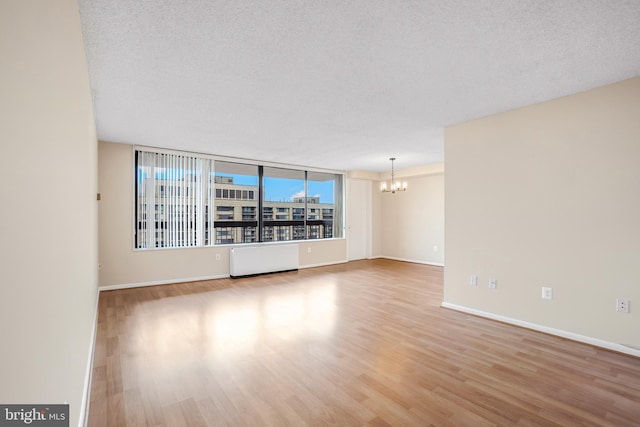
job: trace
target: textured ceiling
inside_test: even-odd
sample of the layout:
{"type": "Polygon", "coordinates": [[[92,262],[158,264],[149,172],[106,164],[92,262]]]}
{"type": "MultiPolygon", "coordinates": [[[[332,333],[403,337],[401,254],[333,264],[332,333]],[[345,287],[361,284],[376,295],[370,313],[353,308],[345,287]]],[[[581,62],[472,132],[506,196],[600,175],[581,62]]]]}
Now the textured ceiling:
{"type": "Polygon", "coordinates": [[[640,0],[524,0],[514,1],[482,0],[359,0],[343,1],[79,0],[99,136],[103,140],[332,169],[384,171],[390,167],[389,157],[396,156],[396,169],[443,161],[443,127],[460,122],[554,98],[640,75],[640,0]]]}

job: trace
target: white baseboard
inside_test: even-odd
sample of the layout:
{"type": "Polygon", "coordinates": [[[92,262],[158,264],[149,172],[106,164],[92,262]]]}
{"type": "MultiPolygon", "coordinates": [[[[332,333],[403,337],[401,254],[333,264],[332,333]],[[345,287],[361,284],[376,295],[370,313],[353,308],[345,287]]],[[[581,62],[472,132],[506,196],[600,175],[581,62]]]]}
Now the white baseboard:
{"type": "Polygon", "coordinates": [[[375,258],[382,258],[394,260],[399,261],[429,265],[435,266],[444,267],[444,263],[432,262],[422,260],[412,259],[401,258],[397,257],[385,256],[379,256],[375,258]]]}
{"type": "Polygon", "coordinates": [[[311,264],[303,265],[299,266],[299,269],[303,269],[310,268],[326,266],[340,264],[347,263],[348,261],[346,260],[342,260],[344,261],[335,261],[323,263],[311,264]]]}
{"type": "Polygon", "coordinates": [[[221,279],[230,277],[227,273],[222,275],[210,276],[195,277],[185,278],[179,278],[166,280],[121,284],[100,286],[99,289],[101,291],[105,291],[121,289],[133,288],[151,286],[163,285],[180,283],[187,282],[209,280],[221,279]]]}
{"type": "Polygon", "coordinates": [[[96,297],[96,302],[94,310],[94,316],[89,348],[87,368],[85,374],[85,378],[84,387],[79,416],[79,427],[84,427],[88,425],[88,421],[90,401],[90,396],[92,381],[92,377],[94,357],[96,339],[97,335],[97,327],[99,307],[99,291],[96,297]]]}
{"type": "Polygon", "coordinates": [[[607,349],[634,356],[640,357],[640,349],[635,348],[628,346],[574,333],[537,324],[500,315],[450,303],[442,302],[441,306],[450,309],[494,320],[541,332],[557,336],[579,342],[607,349]]]}
{"type": "MultiPolygon", "coordinates": [[[[141,287],[162,285],[196,281],[210,280],[230,278],[230,274],[222,274],[224,275],[209,276],[185,278],[154,281],[133,283],[109,285],[100,286],[99,291],[106,291],[141,287]]],[[[299,269],[318,267],[345,263],[349,261],[345,260],[343,261],[331,262],[314,264],[310,264],[299,266],[299,269]]]]}

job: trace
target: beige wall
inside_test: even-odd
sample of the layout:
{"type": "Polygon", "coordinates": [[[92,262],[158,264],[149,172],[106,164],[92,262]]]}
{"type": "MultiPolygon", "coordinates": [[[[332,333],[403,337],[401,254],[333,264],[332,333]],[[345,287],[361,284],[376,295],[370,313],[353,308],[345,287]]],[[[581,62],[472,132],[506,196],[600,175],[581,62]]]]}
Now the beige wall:
{"type": "Polygon", "coordinates": [[[2,244],[0,302],[0,403],[44,404],[69,402],[70,406],[70,425],[79,425],[97,301],[97,147],[91,97],[76,0],[42,1],[7,0],[0,2],[0,56],[2,60],[0,79],[0,137],[4,152],[0,159],[1,188],[0,233],[2,244]]]}
{"type": "Polygon", "coordinates": [[[640,347],[640,288],[638,274],[640,257],[640,77],[593,90],[447,128],[445,132],[446,184],[446,239],[445,302],[479,310],[617,344],[640,347]],[[618,297],[631,299],[631,314],[622,314],[613,310],[618,297]],[[553,286],[554,300],[541,300],[541,286],[553,286]],[[479,286],[474,288],[469,285],[469,275],[479,275],[479,286]],[[488,289],[488,278],[497,278],[497,290],[488,289]]]}
{"type": "Polygon", "coordinates": [[[382,257],[383,255],[383,242],[382,238],[383,234],[383,214],[382,207],[383,195],[380,191],[380,181],[374,181],[372,185],[371,210],[372,210],[371,218],[372,222],[371,252],[373,258],[382,257]]]}
{"type": "Polygon", "coordinates": [[[374,191],[377,195],[380,212],[380,251],[382,256],[390,258],[437,265],[444,265],[444,176],[440,168],[432,174],[412,177],[406,176],[401,179],[409,184],[406,192],[388,193],[381,193],[379,182],[374,185],[374,191]]]}
{"type": "MultiPolygon", "coordinates": [[[[134,250],[133,233],[133,193],[134,189],[133,154],[132,145],[99,142],[99,183],[101,198],[99,206],[100,254],[100,286],[110,286],[163,283],[201,278],[224,277],[229,274],[229,246],[222,246],[185,249],[134,250]],[[216,260],[216,254],[220,254],[220,260],[216,260]]],[[[305,267],[346,261],[346,241],[342,239],[317,241],[306,241],[300,244],[300,267],[305,267]]]]}
{"type": "Polygon", "coordinates": [[[393,194],[380,192],[381,181],[390,181],[390,173],[377,173],[362,171],[351,171],[349,177],[357,179],[367,179],[372,181],[371,214],[371,253],[373,258],[384,257],[400,260],[444,266],[444,164],[436,163],[396,171],[396,179],[408,183],[408,191],[393,194]]]}

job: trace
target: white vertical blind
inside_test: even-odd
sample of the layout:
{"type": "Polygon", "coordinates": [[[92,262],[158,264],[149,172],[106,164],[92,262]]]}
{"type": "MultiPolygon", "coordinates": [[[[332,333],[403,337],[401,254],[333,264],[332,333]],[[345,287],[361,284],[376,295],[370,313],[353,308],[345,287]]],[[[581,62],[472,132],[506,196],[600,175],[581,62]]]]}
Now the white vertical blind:
{"type": "Polygon", "coordinates": [[[136,150],[136,248],[190,247],[211,244],[211,240],[205,241],[205,232],[207,225],[211,230],[212,224],[205,223],[205,211],[212,212],[213,198],[213,182],[209,177],[213,167],[211,159],[200,158],[190,155],[163,153],[136,150]]]}

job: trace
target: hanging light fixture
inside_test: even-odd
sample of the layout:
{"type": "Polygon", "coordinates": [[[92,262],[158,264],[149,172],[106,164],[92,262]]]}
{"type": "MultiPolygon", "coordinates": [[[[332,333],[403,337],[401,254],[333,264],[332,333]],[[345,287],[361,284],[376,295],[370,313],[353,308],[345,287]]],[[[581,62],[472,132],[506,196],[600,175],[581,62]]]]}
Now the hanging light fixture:
{"type": "Polygon", "coordinates": [[[397,181],[396,183],[394,176],[394,162],[397,158],[393,157],[389,159],[391,162],[391,177],[390,188],[387,188],[387,183],[383,182],[381,186],[381,192],[389,192],[394,193],[400,191],[407,191],[407,182],[403,182],[397,181]]]}

